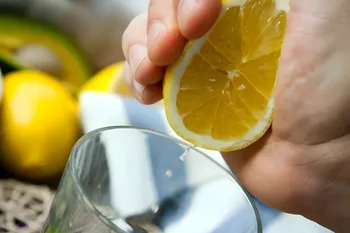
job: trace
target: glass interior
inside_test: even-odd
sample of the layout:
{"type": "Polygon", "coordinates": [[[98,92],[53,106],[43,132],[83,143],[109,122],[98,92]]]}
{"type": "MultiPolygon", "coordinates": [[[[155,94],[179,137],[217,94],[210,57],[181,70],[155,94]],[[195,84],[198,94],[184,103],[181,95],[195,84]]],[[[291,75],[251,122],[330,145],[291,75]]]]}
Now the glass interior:
{"type": "Polygon", "coordinates": [[[69,203],[67,208],[61,211],[53,210],[51,216],[51,223],[56,222],[55,232],[76,232],[169,233],[262,233],[260,219],[256,209],[249,196],[230,173],[214,161],[190,145],[164,135],[149,130],[126,127],[110,127],[89,133],[78,142],[74,149],[69,163],[54,202],[53,206],[60,209],[63,203],[69,203]],[[57,221],[60,217],[64,221],[57,221]]]}

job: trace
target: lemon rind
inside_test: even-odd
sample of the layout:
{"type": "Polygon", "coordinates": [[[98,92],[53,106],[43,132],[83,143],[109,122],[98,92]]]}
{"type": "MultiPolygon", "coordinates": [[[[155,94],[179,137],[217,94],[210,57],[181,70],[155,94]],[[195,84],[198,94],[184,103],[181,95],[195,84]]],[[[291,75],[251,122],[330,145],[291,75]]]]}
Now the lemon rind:
{"type": "MultiPolygon", "coordinates": [[[[239,139],[225,140],[218,140],[213,138],[209,135],[203,135],[197,134],[187,129],[183,123],[182,118],[178,113],[176,105],[177,94],[179,89],[181,78],[189,62],[193,57],[199,51],[211,32],[211,29],[206,35],[199,39],[188,43],[179,59],[172,65],[168,67],[164,81],[164,101],[166,117],[173,130],[183,139],[199,147],[211,150],[223,151],[221,152],[236,150],[244,148],[252,144],[258,140],[264,135],[271,125],[274,112],[274,96],[271,96],[269,101],[263,118],[248,131],[244,136],[239,139]]],[[[281,10],[288,12],[290,8],[290,0],[275,0],[276,4],[276,12],[281,10]]],[[[244,4],[247,0],[229,0],[223,2],[222,13],[227,7],[236,6],[244,4]]]]}
{"type": "Polygon", "coordinates": [[[273,112],[273,97],[269,100],[264,117],[241,138],[236,140],[220,140],[214,139],[210,136],[196,134],[186,128],[183,123],[182,118],[177,111],[176,105],[172,105],[171,103],[176,103],[176,100],[181,78],[186,68],[188,63],[197,52],[198,52],[210,33],[210,30],[205,36],[195,41],[189,42],[186,46],[180,58],[173,65],[168,68],[164,82],[164,101],[166,117],[170,125],[178,135],[187,141],[199,147],[211,150],[227,151],[235,149],[241,149],[251,144],[261,138],[271,125],[273,112]]]}

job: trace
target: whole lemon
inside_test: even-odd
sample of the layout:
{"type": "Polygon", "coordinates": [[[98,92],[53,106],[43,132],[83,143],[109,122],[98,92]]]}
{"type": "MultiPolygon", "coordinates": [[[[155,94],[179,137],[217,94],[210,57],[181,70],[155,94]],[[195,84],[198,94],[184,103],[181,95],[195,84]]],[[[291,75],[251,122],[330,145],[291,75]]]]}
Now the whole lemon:
{"type": "Polygon", "coordinates": [[[73,145],[76,141],[80,134],[79,125],[77,114],[77,105],[70,93],[64,88],[60,82],[49,76],[39,71],[24,70],[11,73],[4,77],[4,88],[3,99],[0,114],[0,126],[1,134],[0,138],[1,154],[1,161],[7,169],[19,176],[34,180],[44,180],[52,178],[58,175],[63,171],[73,145]]]}
{"type": "Polygon", "coordinates": [[[81,93],[86,91],[107,92],[112,92],[125,96],[131,96],[131,93],[128,88],[123,78],[123,66],[124,62],[122,61],[108,66],[104,68],[97,73],[83,85],[80,91],[81,93]]]}

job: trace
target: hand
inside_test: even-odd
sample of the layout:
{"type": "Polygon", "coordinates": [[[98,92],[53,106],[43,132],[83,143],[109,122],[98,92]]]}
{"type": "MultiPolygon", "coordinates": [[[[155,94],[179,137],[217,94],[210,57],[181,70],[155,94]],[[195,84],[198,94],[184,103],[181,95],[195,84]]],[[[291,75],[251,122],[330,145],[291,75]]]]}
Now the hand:
{"type": "MultiPolygon", "coordinates": [[[[291,10],[288,17],[287,30],[280,60],[275,105],[275,119],[269,132],[258,142],[243,150],[222,154],[235,174],[255,197],[274,208],[290,213],[301,214],[339,233],[350,231],[348,221],[350,214],[350,69],[349,61],[350,55],[350,1],[346,0],[331,1],[327,0],[291,0],[291,10]]],[[[217,19],[221,6],[220,0],[151,0],[148,13],[136,17],[125,31],[123,38],[123,50],[127,61],[124,70],[130,88],[137,99],[147,105],[162,99],[162,90],[161,81],[164,75],[164,67],[172,63],[182,51],[186,40],[197,38],[205,34],[217,19]]]]}

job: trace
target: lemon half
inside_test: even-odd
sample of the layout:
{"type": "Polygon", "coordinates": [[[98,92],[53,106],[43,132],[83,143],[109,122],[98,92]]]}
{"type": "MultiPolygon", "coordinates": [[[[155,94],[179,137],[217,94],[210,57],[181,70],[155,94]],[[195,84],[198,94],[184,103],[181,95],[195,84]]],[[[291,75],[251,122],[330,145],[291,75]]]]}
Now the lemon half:
{"type": "Polygon", "coordinates": [[[273,93],[276,81],[277,67],[286,27],[286,16],[289,10],[289,0],[228,0],[223,2],[222,12],[216,23],[208,33],[200,39],[192,41],[187,44],[181,57],[171,66],[167,70],[163,88],[165,111],[170,125],[179,136],[199,147],[221,151],[230,151],[240,149],[248,146],[263,136],[272,122],[274,103],[273,93]]]}

